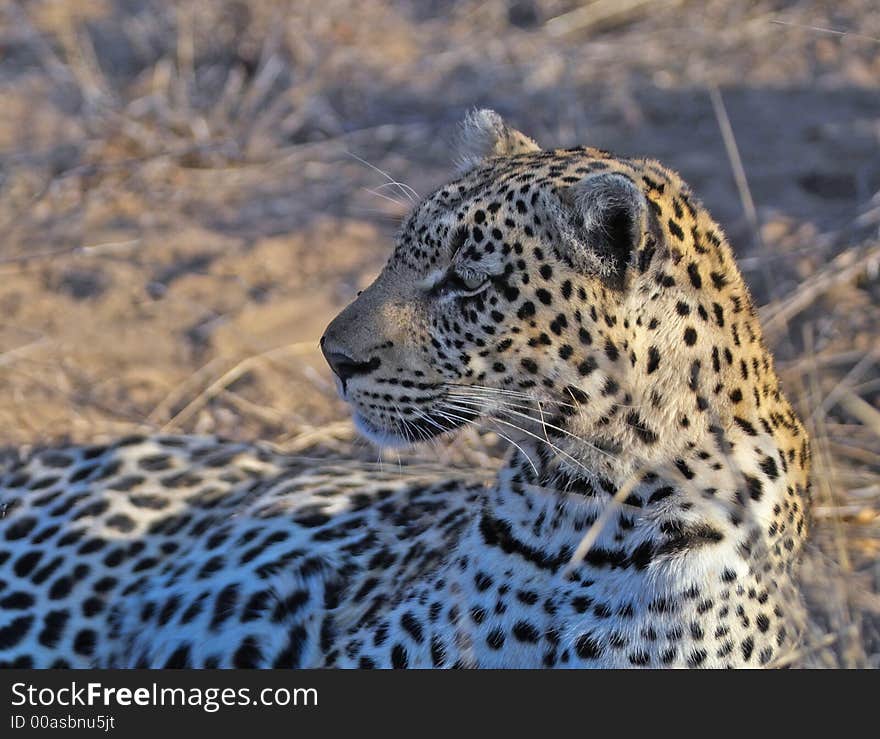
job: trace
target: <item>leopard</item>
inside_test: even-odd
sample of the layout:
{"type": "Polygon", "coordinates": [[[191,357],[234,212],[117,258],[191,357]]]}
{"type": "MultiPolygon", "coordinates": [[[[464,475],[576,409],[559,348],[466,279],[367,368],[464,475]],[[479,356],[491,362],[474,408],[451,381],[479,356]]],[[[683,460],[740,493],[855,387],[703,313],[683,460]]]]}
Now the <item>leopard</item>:
{"type": "Polygon", "coordinates": [[[755,306],[724,232],[678,174],[652,159],[619,157],[591,146],[545,150],[492,110],[471,110],[461,126],[455,175],[416,205],[402,222],[390,258],[375,280],[331,321],[319,344],[359,433],[382,447],[429,445],[471,426],[508,449],[497,471],[487,475],[442,465],[393,467],[289,453],[265,443],[156,432],[95,444],[66,444],[13,455],[0,478],[0,661],[8,668],[756,668],[789,665],[800,648],[806,615],[797,575],[810,520],[810,452],[808,435],[781,388],[755,306]]]}

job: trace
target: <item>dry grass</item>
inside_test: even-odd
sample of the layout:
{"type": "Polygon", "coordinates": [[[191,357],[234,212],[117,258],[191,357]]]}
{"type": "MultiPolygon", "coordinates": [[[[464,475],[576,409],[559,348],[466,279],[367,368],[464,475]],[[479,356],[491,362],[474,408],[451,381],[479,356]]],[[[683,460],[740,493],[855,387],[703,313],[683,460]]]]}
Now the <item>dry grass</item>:
{"type": "MultiPolygon", "coordinates": [[[[455,123],[470,105],[492,105],[540,141],[562,145],[580,143],[660,158],[683,173],[729,233],[759,303],[785,385],[815,439],[816,523],[804,573],[813,616],[804,661],[815,666],[877,667],[880,662],[880,283],[880,41],[880,17],[872,0],[833,3],[708,0],[610,3],[544,0],[393,2],[346,0],[146,2],[33,0],[0,8],[0,388],[0,446],[21,447],[69,438],[82,441],[138,430],[168,429],[271,441],[288,450],[376,459],[376,452],[356,440],[316,350],[323,324],[381,267],[395,221],[405,212],[407,187],[424,194],[452,171],[448,144],[455,123]]],[[[442,464],[490,470],[498,461],[499,440],[471,432],[439,451],[442,464]]]]}

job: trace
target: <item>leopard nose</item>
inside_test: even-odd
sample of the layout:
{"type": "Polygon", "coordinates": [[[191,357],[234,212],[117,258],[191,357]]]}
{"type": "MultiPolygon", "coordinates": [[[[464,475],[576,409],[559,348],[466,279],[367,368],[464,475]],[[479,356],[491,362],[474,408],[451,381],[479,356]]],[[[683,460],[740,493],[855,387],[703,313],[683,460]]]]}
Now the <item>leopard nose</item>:
{"type": "Polygon", "coordinates": [[[339,352],[323,351],[325,358],[331,369],[344,384],[349,379],[356,374],[357,364],[351,357],[339,352]]]}
{"type": "Polygon", "coordinates": [[[331,369],[337,376],[344,386],[348,380],[355,376],[369,373],[378,367],[380,363],[379,358],[374,358],[367,361],[358,361],[347,354],[340,351],[329,349],[326,344],[326,334],[320,342],[322,352],[331,369]]]}

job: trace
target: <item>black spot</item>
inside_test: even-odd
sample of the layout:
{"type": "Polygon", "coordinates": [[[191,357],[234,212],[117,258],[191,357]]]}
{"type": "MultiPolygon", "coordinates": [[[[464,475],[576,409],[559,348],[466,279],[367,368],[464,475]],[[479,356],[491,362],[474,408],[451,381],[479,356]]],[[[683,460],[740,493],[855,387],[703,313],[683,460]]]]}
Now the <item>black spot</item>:
{"type": "Polygon", "coordinates": [[[594,606],[593,610],[595,615],[600,618],[608,618],[612,615],[612,611],[610,609],[605,603],[599,603],[594,606]]]}
{"type": "Polygon", "coordinates": [[[50,599],[57,600],[66,597],[70,592],[74,584],[69,576],[62,576],[53,582],[48,593],[50,599]]]}
{"type": "Polygon", "coordinates": [[[765,613],[760,613],[756,619],[756,624],[762,633],[766,632],[769,628],[770,622],[769,618],[765,613]]]}
{"type": "Polygon", "coordinates": [[[169,469],[171,466],[171,457],[166,454],[157,454],[155,455],[151,455],[141,458],[138,463],[138,466],[145,471],[161,471],[169,469]]]}
{"type": "Polygon", "coordinates": [[[90,629],[81,629],[76,635],[73,646],[75,652],[83,656],[91,656],[94,650],[96,643],[96,632],[90,629]]]}
{"type": "Polygon", "coordinates": [[[673,494],[676,491],[670,486],[665,486],[660,488],[659,488],[652,493],[648,500],[649,505],[657,502],[673,494]]]}
{"type": "Polygon", "coordinates": [[[421,625],[416,618],[411,612],[406,612],[401,618],[401,625],[406,632],[410,634],[414,641],[421,644],[423,640],[423,630],[421,625]]]}
{"type": "Polygon", "coordinates": [[[519,309],[517,313],[517,317],[522,320],[524,320],[534,316],[536,311],[534,304],[530,301],[525,301],[519,309]]]}
{"type": "Polygon", "coordinates": [[[224,565],[224,559],[219,556],[214,556],[204,563],[197,574],[197,579],[205,579],[215,572],[219,571],[224,565]]]}
{"type": "Polygon", "coordinates": [[[7,625],[0,629],[0,649],[10,649],[18,644],[25,636],[29,630],[35,618],[33,615],[24,615],[14,619],[7,625]]]}
{"type": "Polygon", "coordinates": [[[578,388],[571,385],[566,387],[566,390],[577,403],[586,404],[589,400],[589,396],[584,392],[578,388]]]}
{"type": "Polygon", "coordinates": [[[7,528],[5,538],[8,542],[21,539],[27,536],[37,524],[37,519],[34,517],[24,517],[13,523],[7,528]]]}
{"type": "Polygon", "coordinates": [[[607,338],[605,344],[605,353],[609,360],[613,362],[619,358],[619,352],[616,346],[610,338],[607,338]]]}
{"type": "Polygon", "coordinates": [[[300,588],[281,600],[276,600],[271,618],[273,623],[278,623],[292,616],[296,615],[309,600],[310,596],[308,591],[300,588]]]}
{"type": "Polygon", "coordinates": [[[487,645],[494,650],[498,650],[502,648],[505,642],[505,636],[501,629],[495,627],[488,635],[486,641],[487,645]]]}
{"type": "Polygon", "coordinates": [[[126,515],[121,513],[106,518],[105,524],[109,527],[117,530],[123,533],[129,533],[134,529],[136,524],[133,519],[126,515]]]}
{"type": "Polygon", "coordinates": [[[290,629],[288,643],[282,651],[276,658],[273,664],[274,668],[299,668],[303,650],[307,641],[307,633],[305,629],[302,625],[297,625],[290,629]]]}
{"type": "Polygon", "coordinates": [[[38,640],[41,645],[51,648],[55,647],[60,639],[70,614],[66,611],[56,610],[48,613],[45,617],[44,622],[44,626],[38,636],[38,640]]]}
{"type": "Polygon", "coordinates": [[[645,541],[635,548],[630,556],[630,560],[637,569],[645,569],[650,563],[653,558],[655,552],[653,544],[649,541],[645,541]]]}
{"type": "Polygon", "coordinates": [[[539,634],[537,630],[533,625],[526,621],[520,620],[515,623],[513,629],[513,634],[517,640],[521,642],[532,643],[538,642],[539,634]]]}
{"type": "Polygon", "coordinates": [[[610,566],[612,568],[621,567],[625,567],[629,565],[629,559],[623,549],[609,549],[602,547],[594,546],[587,554],[584,559],[587,563],[596,567],[610,566]]]}
{"type": "Polygon", "coordinates": [[[763,484],[760,479],[747,474],[743,474],[750,496],[753,500],[758,501],[763,497],[763,484]]]}
{"type": "Polygon", "coordinates": [[[250,636],[244,640],[236,651],[233,658],[233,663],[236,668],[243,669],[251,669],[259,667],[262,660],[262,655],[254,638],[250,636]]]}
{"type": "Polygon", "coordinates": [[[31,551],[24,554],[15,561],[13,568],[16,576],[24,578],[28,575],[42,558],[42,551],[31,551]]]}
{"type": "Polygon", "coordinates": [[[602,656],[603,651],[597,641],[593,638],[591,634],[582,634],[577,639],[575,643],[575,653],[582,659],[597,659],[602,656]]]}
{"type": "Polygon", "coordinates": [[[578,370],[580,375],[586,376],[592,373],[597,367],[597,363],[595,359],[591,357],[589,357],[578,365],[578,370]]]}
{"type": "Polygon", "coordinates": [[[0,611],[9,610],[24,610],[30,608],[34,603],[34,597],[29,593],[22,591],[16,591],[4,597],[0,602],[0,611]]]}
{"type": "Polygon", "coordinates": [[[778,469],[775,460],[767,456],[760,464],[761,469],[770,480],[776,480],[779,475],[778,469]]]}
{"type": "Polygon", "coordinates": [[[609,377],[606,380],[601,392],[604,397],[612,396],[616,394],[619,390],[619,385],[614,379],[609,377]]]}
{"type": "Polygon", "coordinates": [[[693,327],[687,327],[684,332],[684,341],[688,346],[692,346],[696,343],[697,339],[697,333],[693,327]]]}
{"type": "Polygon", "coordinates": [[[446,655],[446,649],[444,643],[436,636],[431,639],[431,653],[432,663],[434,667],[438,667],[442,666],[446,655]]]}
{"type": "Polygon", "coordinates": [[[686,479],[691,480],[695,477],[695,474],[691,468],[687,464],[683,459],[679,459],[674,462],[676,467],[686,479]]]}
{"type": "Polygon", "coordinates": [[[260,618],[264,612],[268,607],[268,603],[271,595],[270,591],[263,590],[255,593],[248,600],[243,610],[241,617],[241,622],[248,622],[260,618]]]}
{"type": "Polygon", "coordinates": [[[393,668],[398,669],[406,669],[408,666],[408,657],[406,649],[400,644],[395,644],[391,652],[391,659],[393,668]]]}
{"type": "Polygon", "coordinates": [[[556,317],[550,324],[550,328],[553,333],[558,336],[562,334],[563,329],[567,328],[568,324],[567,319],[565,315],[560,313],[556,317]]]}
{"type": "Polygon", "coordinates": [[[316,528],[329,522],[331,517],[317,510],[307,511],[304,508],[302,513],[294,518],[296,524],[309,528],[316,528]]]}
{"type": "Polygon", "coordinates": [[[169,505],[169,500],[163,496],[152,494],[132,494],[129,498],[130,502],[137,507],[155,510],[161,510],[169,505]]]}
{"type": "Polygon", "coordinates": [[[627,414],[626,420],[627,424],[632,428],[638,438],[645,444],[651,445],[655,444],[658,440],[656,433],[651,430],[636,411],[632,410],[627,414]]]}
{"type": "Polygon", "coordinates": [[[105,593],[113,589],[118,582],[116,578],[105,576],[100,579],[93,584],[93,590],[98,593],[105,593]]]}
{"type": "Polygon", "coordinates": [[[654,372],[659,367],[660,361],[660,354],[656,346],[650,346],[648,352],[648,358],[647,373],[650,374],[654,372]]]}
{"type": "Polygon", "coordinates": [[[220,626],[232,615],[238,600],[238,586],[234,584],[230,584],[223,588],[218,594],[215,601],[213,616],[210,625],[211,630],[216,630],[220,626]]]}
{"type": "Polygon", "coordinates": [[[190,667],[190,646],[185,644],[177,648],[167,659],[164,666],[165,669],[185,669],[190,667]]]}
{"type": "Polygon", "coordinates": [[[105,602],[103,599],[92,596],[83,601],[82,608],[83,615],[87,618],[91,618],[104,610],[105,602]]]}

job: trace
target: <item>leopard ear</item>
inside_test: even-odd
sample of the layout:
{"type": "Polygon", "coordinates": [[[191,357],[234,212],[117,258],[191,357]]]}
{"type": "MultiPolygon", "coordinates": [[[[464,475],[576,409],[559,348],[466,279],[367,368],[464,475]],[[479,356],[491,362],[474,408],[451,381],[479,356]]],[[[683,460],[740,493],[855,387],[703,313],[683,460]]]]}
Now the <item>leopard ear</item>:
{"type": "Polygon", "coordinates": [[[632,179],[623,174],[607,172],[588,176],[560,193],[563,209],[563,236],[564,248],[569,259],[577,268],[598,273],[609,278],[622,279],[628,265],[639,247],[647,229],[647,202],[645,196],[632,179]]]}
{"type": "Polygon", "coordinates": [[[512,156],[518,154],[541,151],[536,142],[519,131],[508,126],[497,112],[489,109],[473,109],[467,115],[461,125],[458,143],[458,169],[463,172],[472,168],[487,158],[512,156]]]}

